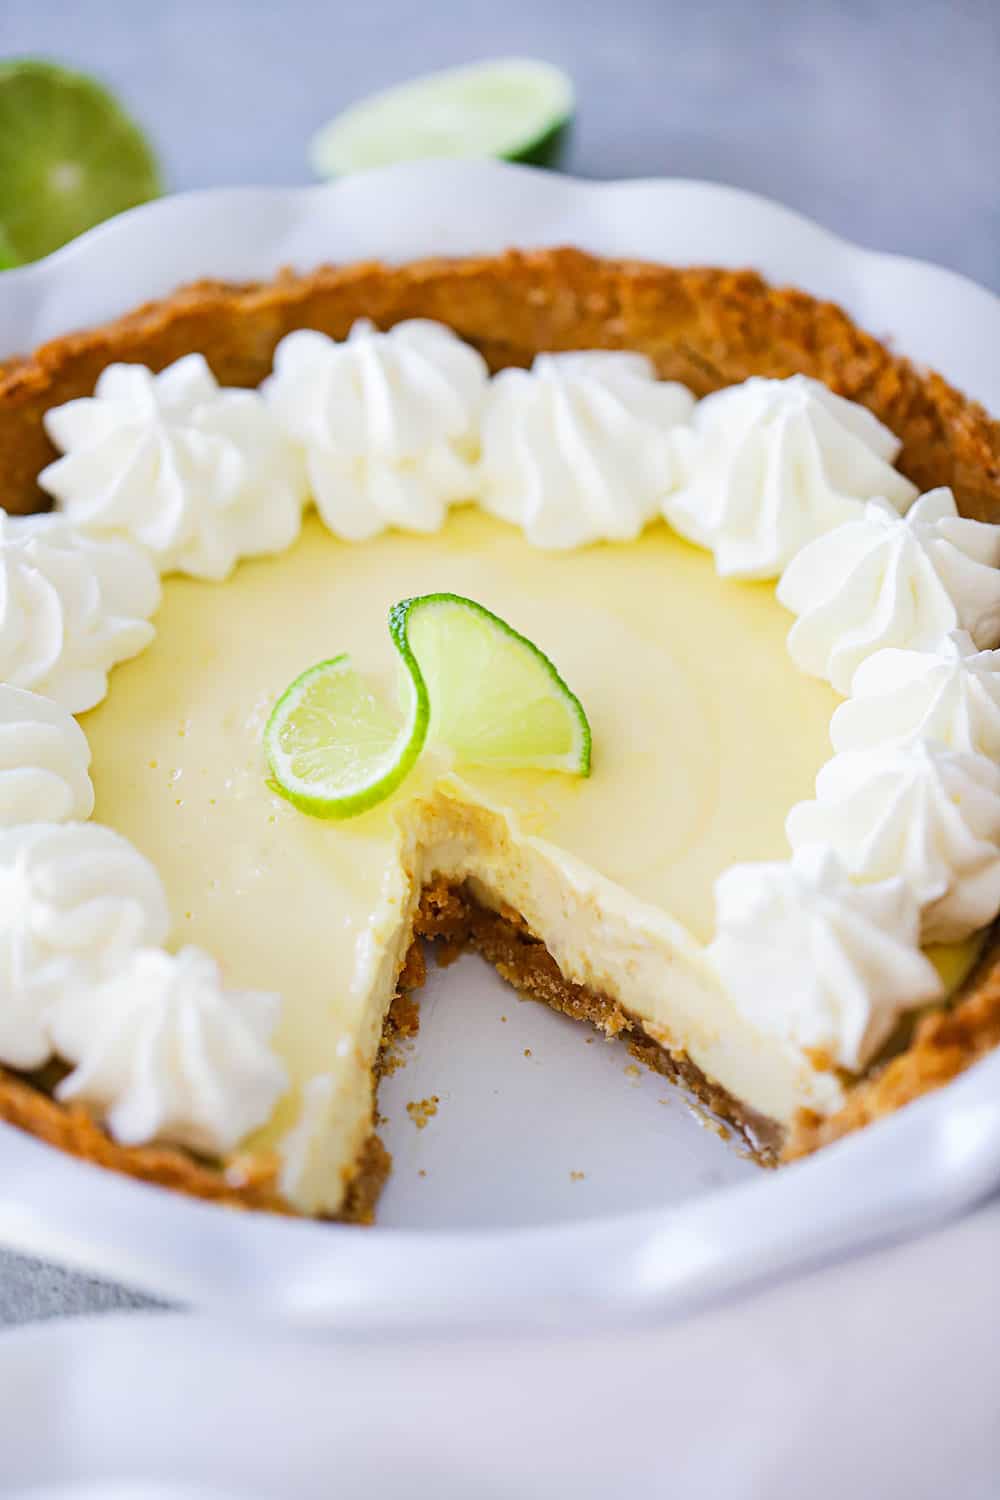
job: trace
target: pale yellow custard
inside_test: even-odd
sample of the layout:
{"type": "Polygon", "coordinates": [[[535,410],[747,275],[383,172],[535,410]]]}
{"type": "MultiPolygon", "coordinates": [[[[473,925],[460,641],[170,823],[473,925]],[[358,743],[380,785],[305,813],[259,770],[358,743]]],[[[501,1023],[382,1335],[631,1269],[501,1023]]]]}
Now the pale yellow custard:
{"type": "Polygon", "coordinates": [[[471,510],[461,510],[432,537],[390,533],[360,547],[338,542],[312,517],[297,545],[276,559],[243,563],[227,585],[167,579],[153,647],[114,672],[109,698],[82,721],[92,747],[97,819],[123,832],[158,866],[174,915],[174,944],[197,943],[218,957],[232,985],[278,991],[285,1003],[275,1042],[294,1084],[270,1124],[249,1143],[282,1151],[286,1192],[305,1210],[334,1212],[370,1124],[371,1068],[422,881],[436,873],[474,881],[482,899],[509,902],[544,940],[567,976],[603,989],[752,1108],[784,1121],[802,1104],[833,1108],[840,1085],[781,1042],[762,1038],[741,1020],[703,961],[702,945],[712,934],[712,881],[734,861],[788,857],[783,822],[792,803],[811,796],[816,772],[829,755],[829,720],[838,700],[829,687],[792,669],[784,645],[789,623],[770,586],[719,579],[711,558],[657,524],[637,542],[556,553],[533,550],[518,532],[471,510]],[[551,773],[444,772],[432,753],[387,804],[348,822],[325,822],[298,813],[265,785],[261,732],[278,693],[307,666],[345,650],[392,695],[397,667],[385,625],[389,605],[408,595],[438,590],[467,594],[501,615],[549,655],[586,707],[594,737],[593,775],[586,781],[551,773]]]}

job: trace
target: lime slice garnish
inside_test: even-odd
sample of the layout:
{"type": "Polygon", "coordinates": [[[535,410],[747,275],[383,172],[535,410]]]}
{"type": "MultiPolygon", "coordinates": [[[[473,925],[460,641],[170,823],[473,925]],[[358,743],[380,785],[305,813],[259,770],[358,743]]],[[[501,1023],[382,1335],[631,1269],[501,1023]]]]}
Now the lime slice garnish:
{"type": "Polygon", "coordinates": [[[410,656],[404,656],[403,695],[407,705],[402,718],[384,705],[344,654],[309,668],[290,685],[275,705],[264,732],[264,750],[274,789],[302,811],[323,818],[347,818],[362,812],[382,801],[399,785],[418,758],[427,734],[429,711],[428,695],[418,668],[410,656]]]}
{"type": "Polygon", "coordinates": [[[40,60],[23,59],[0,63],[0,233],[14,259],[26,262],[41,257],[103,220],[160,194],[161,186],[157,161],[144,135],[104,87],[92,79],[40,60]]]}
{"type": "Polygon", "coordinates": [[[310,145],[310,162],[319,177],[333,177],[368,168],[417,159],[498,157],[553,166],[568,134],[574,106],[573,86],[565,72],[550,64],[533,60],[508,59],[446,70],[422,77],[366,98],[335,117],[317,132],[310,145]]]}
{"type": "Polygon", "coordinates": [[[460,762],[470,765],[565,772],[585,777],[590,774],[591,732],[584,709],[547,656],[537,646],[483,606],[455,594],[437,593],[401,601],[390,612],[390,632],[404,660],[411,656],[418,663],[431,703],[430,737],[448,747],[460,762]]]}
{"type": "Polygon", "coordinates": [[[458,595],[439,593],[404,600],[391,609],[388,628],[402,665],[402,714],[389,711],[344,654],[309,668],[295,680],[276,703],[264,732],[264,749],[273,788],[302,811],[318,817],[347,818],[371,808],[397,788],[417,760],[429,734],[465,764],[506,769],[556,771],[585,777],[590,774],[591,732],[584,710],[549,659],[531,642],[481,605],[458,595]]]}

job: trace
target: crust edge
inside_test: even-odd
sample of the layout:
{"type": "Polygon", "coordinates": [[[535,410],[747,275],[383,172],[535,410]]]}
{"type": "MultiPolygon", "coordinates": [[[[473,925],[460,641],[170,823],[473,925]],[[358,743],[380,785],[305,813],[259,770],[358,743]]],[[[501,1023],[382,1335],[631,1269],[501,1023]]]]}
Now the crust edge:
{"type": "Polygon", "coordinates": [[[116,359],[139,361],[158,369],[192,349],[200,349],[223,384],[255,385],[267,374],[278,339],[304,325],[343,337],[357,315],[386,327],[406,317],[439,317],[482,351],[492,367],[527,363],[541,349],[609,347],[644,351],[663,377],[684,380],[698,395],[756,374],[783,376],[803,371],[873,410],[904,442],[899,466],[922,488],[950,482],[965,513],[983,519],[1000,519],[1000,424],[933,371],[923,371],[857,326],[839,307],[795,289],[771,287],[757,272],[667,267],[639,261],[603,259],[566,248],[454,260],[430,259],[394,267],[375,262],[323,267],[303,276],[286,270],[270,283],[197,282],[102,326],[55,339],[32,354],[0,362],[0,484],[9,510],[23,513],[48,504],[36,485],[37,472],[55,456],[41,423],[46,408],[91,392],[101,368],[116,359]]]}

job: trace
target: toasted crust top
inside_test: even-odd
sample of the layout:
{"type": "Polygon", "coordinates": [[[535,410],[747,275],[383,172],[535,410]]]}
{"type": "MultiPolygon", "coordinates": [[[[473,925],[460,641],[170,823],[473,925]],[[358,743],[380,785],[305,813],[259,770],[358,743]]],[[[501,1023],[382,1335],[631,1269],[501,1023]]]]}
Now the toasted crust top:
{"type": "Polygon", "coordinates": [[[139,362],[157,370],[193,349],[202,351],[222,384],[253,387],[269,372],[276,343],[291,330],[308,326],[342,339],[356,317],[367,316],[383,328],[410,317],[438,318],[483,352],[491,368],[528,364],[540,350],[604,347],[643,351],[653,360],[661,377],[681,380],[699,395],[757,374],[783,377],[800,371],[822,380],[835,391],[869,407],[904,442],[899,467],[922,488],[950,483],[966,515],[1000,520],[1000,424],[933,372],[923,372],[855,325],[840,308],[793,289],[770,287],[756,272],[670,267],[593,257],[568,248],[461,260],[428,260],[393,268],[376,263],[324,267],[304,276],[285,271],[270,283],[237,285],[208,281],[192,284],[102,327],[58,338],[32,354],[0,364],[0,493],[9,511],[27,512],[44,504],[35,476],[55,456],[41,426],[46,409],[92,391],[99,372],[112,360],[139,362]]]}

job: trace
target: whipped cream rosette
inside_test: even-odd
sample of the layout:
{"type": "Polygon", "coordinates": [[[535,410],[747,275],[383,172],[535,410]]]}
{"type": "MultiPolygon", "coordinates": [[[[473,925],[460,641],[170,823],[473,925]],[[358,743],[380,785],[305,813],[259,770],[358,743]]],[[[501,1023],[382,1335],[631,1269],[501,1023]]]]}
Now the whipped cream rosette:
{"type": "Polygon", "coordinates": [[[889,501],[894,512],[904,511],[918,492],[892,465],[902,445],[866,408],[837,396],[819,382],[797,374],[784,380],[755,377],[707,396],[695,408],[690,430],[677,433],[674,443],[684,476],[678,489],[664,501],[664,513],[673,527],[690,540],[713,551],[721,575],[761,579],[776,577],[806,543],[861,514],[864,502],[879,495],[889,501]]]}
{"type": "Polygon", "coordinates": [[[141,948],[129,954],[115,971],[85,992],[68,995],[52,1007],[49,1024],[57,1052],[76,1066],[57,1088],[57,1098],[85,1103],[104,1117],[113,1136],[124,1144],[136,1144],[156,1139],[213,1155],[225,1153],[268,1118],[288,1079],[268,1043],[281,1006],[278,995],[225,989],[215,960],[191,946],[173,955],[154,948],[141,948]]]}
{"type": "Polygon", "coordinates": [[[269,408],[302,453],[313,498],[326,525],[342,539],[363,542],[390,526],[421,533],[440,529],[450,504],[475,498],[480,410],[487,381],[487,367],[481,356],[444,325],[420,319],[405,321],[383,334],[365,319],[355,323],[347,339],[340,343],[313,329],[289,333],[276,347],[273,374],[261,387],[269,408]]]}
{"type": "Polygon", "coordinates": [[[809,674],[827,678],[840,693],[849,694],[857,667],[875,652],[889,647],[935,652],[953,630],[965,630],[980,649],[994,647],[1000,638],[1000,527],[960,516],[951,490],[940,488],[923,495],[903,518],[884,499],[871,501],[860,516],[809,544],[793,559],[780,580],[776,597],[798,618],[789,633],[788,646],[795,664],[809,674]]]}
{"type": "Polygon", "coordinates": [[[202,355],[191,353],[156,374],[141,365],[110,364],[99,377],[93,397],[76,399],[45,414],[45,431],[64,455],[43,470],[38,480],[75,524],[100,537],[125,537],[149,550],[161,572],[180,571],[202,579],[224,580],[241,557],[275,553],[289,546],[300,530],[305,488],[300,460],[279,429],[258,392],[220,388],[202,355]]]}
{"type": "Polygon", "coordinates": [[[706,952],[738,1009],[757,1028],[854,1071],[865,1066],[889,1035],[902,1013],[942,994],[941,978],[919,947],[919,914],[916,900],[905,881],[897,878],[864,885],[855,884],[838,854],[822,844],[806,844],[787,862],[736,864],[716,881],[716,935],[706,952]]]}
{"type": "Polygon", "coordinates": [[[58,703],[28,691],[2,683],[0,687],[0,826],[88,819],[94,807],[94,793],[89,774],[91,754],[85,734],[70,713],[58,703]]]}
{"type": "Polygon", "coordinates": [[[128,841],[108,828],[89,823],[37,824],[0,829],[0,1062],[30,1069],[45,1064],[52,1052],[47,1013],[56,1001],[70,1008],[79,1000],[86,1005],[94,983],[114,972],[122,960],[137,945],[162,943],[170,924],[163,888],[156,870],[128,841]]]}
{"type": "Polygon", "coordinates": [[[981,754],[1000,761],[1000,650],[980,651],[966,631],[952,631],[934,650],[923,651],[886,648],[863,661],[853,676],[851,697],[835,711],[831,723],[831,739],[835,750],[863,749],[883,744],[902,744],[921,739],[934,740],[952,749],[981,754]]]}
{"type": "Polygon", "coordinates": [[[122,540],[100,541],[83,534],[61,516],[10,517],[0,513],[0,681],[50,697],[74,714],[92,708],[106,695],[109,669],[143,650],[155,636],[150,618],[160,602],[158,575],[143,552],[122,540]]]}
{"type": "Polygon", "coordinates": [[[920,906],[922,942],[956,943],[990,922],[1000,909],[1000,768],[984,756],[916,739],[913,743],[841,752],[823,767],[816,781],[816,799],[793,806],[786,824],[791,847],[823,842],[836,850],[855,879],[867,882],[902,877],[920,906]]]}
{"type": "Polygon", "coordinates": [[[652,363],[641,354],[596,351],[538,355],[530,370],[504,369],[492,380],[483,418],[481,503],[492,515],[522,528],[532,546],[567,549],[602,540],[632,541],[658,513],[664,494],[676,483],[677,475],[671,432],[689,419],[695,401],[684,386],[656,379],[652,363]]]}

